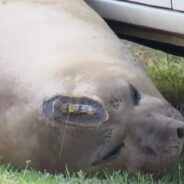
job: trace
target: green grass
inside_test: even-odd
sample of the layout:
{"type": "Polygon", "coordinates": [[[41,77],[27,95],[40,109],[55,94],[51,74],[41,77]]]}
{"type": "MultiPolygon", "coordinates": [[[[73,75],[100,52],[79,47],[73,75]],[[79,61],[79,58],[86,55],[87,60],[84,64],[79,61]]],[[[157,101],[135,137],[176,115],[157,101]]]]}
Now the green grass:
{"type": "Polygon", "coordinates": [[[131,48],[136,56],[143,62],[147,70],[151,76],[155,84],[166,99],[183,114],[184,114],[184,58],[175,56],[159,51],[145,47],[138,45],[133,45],[131,48]]]}
{"type": "Polygon", "coordinates": [[[57,174],[53,175],[48,173],[44,173],[28,170],[27,169],[18,171],[18,170],[13,169],[10,165],[4,165],[0,167],[0,184],[182,184],[183,179],[180,177],[181,173],[178,171],[178,175],[173,176],[171,175],[164,176],[160,178],[155,179],[153,176],[149,175],[143,175],[139,174],[136,176],[131,176],[126,172],[121,173],[119,172],[113,172],[109,173],[104,171],[104,174],[99,175],[91,177],[80,171],[74,175],[70,175],[69,173],[65,174],[65,176],[62,174],[57,174]]]}
{"type": "MultiPolygon", "coordinates": [[[[80,171],[74,175],[70,175],[68,171],[64,174],[53,174],[37,172],[33,170],[28,170],[25,165],[25,170],[17,170],[9,165],[4,165],[0,166],[0,184],[184,184],[184,158],[174,166],[166,175],[159,178],[155,178],[150,175],[145,175],[139,174],[136,176],[131,176],[126,172],[105,172],[92,177],[88,176],[84,173],[80,171]]],[[[137,45],[133,45],[131,48],[133,52],[145,65],[156,85],[166,98],[176,107],[184,114],[184,63],[184,58],[169,55],[159,51],[145,47],[137,45]]]]}

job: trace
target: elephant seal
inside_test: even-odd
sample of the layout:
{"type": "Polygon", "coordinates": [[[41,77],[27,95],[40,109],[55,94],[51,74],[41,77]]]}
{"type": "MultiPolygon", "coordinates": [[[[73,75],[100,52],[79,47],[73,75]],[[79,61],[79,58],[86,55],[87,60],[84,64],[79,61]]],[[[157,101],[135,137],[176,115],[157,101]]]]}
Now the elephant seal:
{"type": "Polygon", "coordinates": [[[125,169],[133,173],[142,171],[160,174],[166,170],[181,155],[184,139],[184,129],[183,118],[162,96],[146,73],[141,64],[136,61],[129,51],[114,34],[99,16],[81,0],[0,0],[0,85],[0,152],[1,160],[12,164],[18,167],[25,167],[27,159],[31,161],[29,166],[35,169],[53,172],[62,171],[67,167],[71,172],[82,170],[91,173],[101,170],[105,167],[116,170],[125,169]]]}

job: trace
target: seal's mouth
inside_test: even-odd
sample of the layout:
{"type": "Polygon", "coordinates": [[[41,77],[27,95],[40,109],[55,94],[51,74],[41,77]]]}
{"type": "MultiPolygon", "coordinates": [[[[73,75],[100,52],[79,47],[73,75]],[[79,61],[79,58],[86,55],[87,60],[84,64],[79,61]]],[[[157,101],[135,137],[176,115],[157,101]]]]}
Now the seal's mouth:
{"type": "Polygon", "coordinates": [[[97,166],[103,164],[107,162],[109,162],[116,159],[119,155],[121,151],[124,146],[124,143],[122,143],[120,144],[111,150],[100,159],[92,163],[92,166],[97,166]]]}
{"type": "Polygon", "coordinates": [[[82,97],[66,96],[58,95],[60,96],[55,96],[49,99],[44,101],[42,107],[42,111],[45,117],[56,122],[61,124],[67,122],[68,125],[81,126],[85,127],[88,126],[99,126],[102,122],[106,121],[109,117],[108,113],[105,109],[103,105],[99,102],[93,99],[86,97],[82,97]]]}

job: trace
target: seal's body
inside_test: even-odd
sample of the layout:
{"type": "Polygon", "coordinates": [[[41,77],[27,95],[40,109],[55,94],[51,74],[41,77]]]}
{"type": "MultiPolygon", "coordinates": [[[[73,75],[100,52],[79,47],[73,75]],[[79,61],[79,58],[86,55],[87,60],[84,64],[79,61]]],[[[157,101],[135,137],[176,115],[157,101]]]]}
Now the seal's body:
{"type": "Polygon", "coordinates": [[[179,157],[183,146],[184,128],[182,116],[165,101],[153,84],[141,65],[134,59],[129,51],[118,39],[99,16],[81,0],[59,0],[53,1],[45,0],[31,1],[21,0],[17,1],[3,0],[0,4],[0,85],[0,153],[2,160],[7,161],[18,167],[24,167],[27,160],[31,160],[30,166],[35,169],[51,171],[62,171],[67,166],[70,171],[84,170],[88,172],[93,172],[106,167],[114,169],[127,169],[131,172],[136,172],[140,170],[158,173],[163,171],[179,157]]]}

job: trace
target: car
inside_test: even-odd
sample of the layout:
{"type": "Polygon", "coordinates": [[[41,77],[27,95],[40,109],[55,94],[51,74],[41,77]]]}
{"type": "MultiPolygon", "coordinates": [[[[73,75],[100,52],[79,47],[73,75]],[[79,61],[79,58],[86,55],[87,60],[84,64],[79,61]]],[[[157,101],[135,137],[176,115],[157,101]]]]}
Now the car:
{"type": "Polygon", "coordinates": [[[95,10],[106,20],[109,25],[120,38],[124,38],[129,40],[156,48],[173,54],[180,55],[184,56],[184,1],[180,0],[85,0],[95,10]]]}

